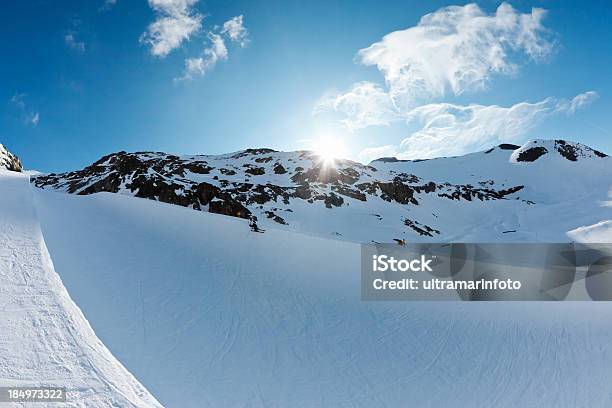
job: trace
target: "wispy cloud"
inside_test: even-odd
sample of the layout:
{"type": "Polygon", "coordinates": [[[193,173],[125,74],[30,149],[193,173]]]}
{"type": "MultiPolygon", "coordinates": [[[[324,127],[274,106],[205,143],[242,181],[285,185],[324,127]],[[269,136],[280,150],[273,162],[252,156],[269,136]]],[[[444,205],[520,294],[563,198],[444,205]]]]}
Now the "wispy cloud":
{"type": "Polygon", "coordinates": [[[40,116],[38,112],[33,112],[29,118],[29,124],[30,122],[33,126],[37,126],[39,122],[40,118],[40,116]]]}
{"type": "Polygon", "coordinates": [[[501,3],[494,15],[488,15],[475,4],[447,7],[424,16],[416,26],[388,34],[381,40],[358,52],[357,58],[362,64],[376,66],[383,74],[391,96],[397,102],[411,103],[416,100],[440,97],[450,92],[457,95],[467,91],[484,89],[493,74],[512,74],[518,69],[518,63],[512,60],[512,55],[522,53],[532,60],[540,60],[551,53],[553,45],[542,22],[547,11],[537,8],[532,9],[531,13],[520,13],[507,3],[501,3]]]}
{"type": "Polygon", "coordinates": [[[70,32],[64,36],[64,41],[66,45],[67,46],[72,49],[80,52],[84,52],[85,50],[85,43],[82,41],[77,41],[76,37],[74,32],[70,32]]]}
{"type": "Polygon", "coordinates": [[[465,105],[432,102],[447,96],[454,96],[486,89],[495,75],[512,75],[518,71],[521,61],[542,61],[552,54],[556,46],[555,35],[543,25],[546,10],[534,7],[529,13],[521,13],[506,3],[502,3],[493,14],[488,14],[475,4],[445,7],[422,17],[416,26],[386,34],[381,40],[358,52],[356,60],[363,65],[376,67],[384,78],[384,85],[368,82],[358,82],[345,92],[328,92],[316,103],[313,113],[334,112],[342,115],[341,122],[350,132],[370,126],[387,126],[396,122],[405,122],[408,129],[415,129],[397,145],[388,144],[362,150],[360,158],[364,160],[389,155],[410,159],[462,154],[503,142],[522,141],[530,130],[546,118],[555,114],[571,115],[594,101],[599,96],[593,91],[584,92],[569,99],[547,98],[538,102],[521,102],[511,106],[471,104],[465,105]]]}
{"type": "Polygon", "coordinates": [[[227,35],[231,41],[239,43],[244,48],[248,42],[248,32],[246,28],[243,23],[243,15],[239,15],[232,18],[224,23],[221,33],[227,35]]]}
{"type": "Polygon", "coordinates": [[[199,76],[203,75],[210,70],[220,61],[228,59],[228,51],[224,41],[220,35],[212,33],[209,33],[210,47],[205,48],[201,57],[193,58],[187,58],[185,61],[185,71],[183,77],[176,79],[179,80],[184,80],[191,79],[195,76],[199,76]]]}
{"type": "Polygon", "coordinates": [[[563,111],[569,114],[574,114],[577,110],[587,106],[594,102],[599,96],[597,92],[593,91],[590,91],[579,94],[570,100],[560,101],[558,108],[559,111],[563,111]]]}
{"type": "Polygon", "coordinates": [[[23,93],[17,93],[11,98],[11,102],[17,107],[22,110],[25,109],[25,100],[24,102],[25,94],[23,93]]]}
{"type": "MultiPolygon", "coordinates": [[[[550,55],[554,48],[553,35],[544,27],[542,22],[547,11],[535,7],[530,13],[521,13],[508,4],[503,2],[492,15],[487,14],[475,4],[445,7],[422,17],[418,24],[410,28],[389,33],[379,41],[359,51],[356,58],[361,64],[375,66],[384,76],[385,88],[377,85],[368,85],[370,89],[376,89],[373,100],[368,102],[362,100],[363,83],[354,85],[349,91],[335,94],[336,101],[327,100],[325,106],[344,115],[344,123],[351,129],[373,125],[385,124],[385,121],[364,121],[363,118],[373,117],[377,118],[389,110],[389,99],[396,110],[406,111],[430,100],[450,94],[457,95],[486,88],[493,76],[513,74],[518,70],[519,64],[516,60],[522,55],[533,61],[539,61],[550,55]],[[376,101],[382,102],[382,106],[376,106],[376,101]],[[357,104],[347,102],[359,100],[357,104]]],[[[314,110],[320,112],[321,104],[314,110]]]]}
{"type": "Polygon", "coordinates": [[[13,95],[10,101],[18,110],[21,117],[24,123],[35,127],[39,124],[40,118],[39,112],[30,110],[27,105],[25,101],[26,95],[25,93],[17,93],[13,95]]]}
{"type": "Polygon", "coordinates": [[[463,106],[450,104],[430,104],[419,107],[408,113],[406,120],[410,123],[419,124],[423,127],[402,141],[398,149],[402,158],[428,158],[444,155],[457,155],[472,151],[481,150],[494,144],[518,141],[545,117],[555,112],[556,103],[551,97],[536,103],[521,102],[509,107],[474,105],[463,106]]]}
{"type": "Polygon", "coordinates": [[[207,39],[209,44],[202,52],[200,56],[185,59],[185,67],[183,75],[179,78],[175,78],[175,81],[191,80],[197,76],[202,76],[215,67],[218,62],[228,60],[229,52],[224,37],[233,42],[238,42],[242,47],[246,46],[248,39],[248,32],[243,23],[243,16],[240,15],[225,22],[221,30],[216,32],[212,31],[208,32],[207,39]]]}
{"type": "Polygon", "coordinates": [[[101,7],[100,6],[99,11],[107,11],[111,9],[116,5],[117,1],[118,0],[105,0],[101,7]]]}
{"type": "Polygon", "coordinates": [[[185,40],[189,40],[192,35],[201,29],[203,16],[196,11],[194,6],[199,0],[148,0],[149,5],[155,12],[157,17],[155,21],[149,25],[146,32],[141,35],[140,39],[141,43],[148,44],[151,48],[150,53],[157,57],[162,58],[166,57],[169,53],[180,46],[185,40]]]}
{"type": "Polygon", "coordinates": [[[313,114],[319,114],[328,111],[333,111],[340,112],[345,116],[340,122],[350,131],[352,131],[370,126],[388,125],[392,122],[401,118],[400,114],[392,99],[387,92],[378,85],[370,82],[362,82],[354,85],[348,92],[342,93],[335,91],[329,92],[318,101],[314,109],[313,114]]]}
{"type": "Polygon", "coordinates": [[[422,126],[395,146],[390,145],[374,148],[364,149],[360,154],[361,160],[371,160],[381,153],[386,156],[394,156],[404,159],[429,158],[445,155],[458,155],[483,149],[504,142],[522,142],[529,131],[546,118],[555,114],[571,114],[597,95],[592,90],[578,95],[571,99],[548,98],[536,103],[523,102],[507,107],[494,105],[488,106],[475,104],[469,105],[459,105],[447,103],[425,104],[410,111],[403,117],[409,125],[417,125],[422,126]]]}

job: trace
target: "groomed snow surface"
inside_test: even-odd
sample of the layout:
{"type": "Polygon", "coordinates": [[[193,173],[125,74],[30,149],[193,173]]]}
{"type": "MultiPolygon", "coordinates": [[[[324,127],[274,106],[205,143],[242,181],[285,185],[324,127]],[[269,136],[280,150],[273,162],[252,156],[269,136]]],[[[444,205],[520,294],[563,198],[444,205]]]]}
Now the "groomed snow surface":
{"type": "Polygon", "coordinates": [[[63,284],[106,347],[165,407],[605,407],[612,406],[612,327],[610,320],[612,305],[604,302],[508,303],[362,302],[360,298],[359,245],[268,228],[264,234],[250,232],[244,220],[203,213],[168,204],[107,193],[85,196],[75,196],[28,188],[25,178],[3,174],[0,180],[1,257],[0,272],[4,318],[0,320],[0,376],[2,383],[47,383],[69,387],[73,406],[156,406],[156,402],[104,348],[66,292],[46,255],[45,244],[63,284]]]}
{"type": "MultiPolygon", "coordinates": [[[[16,387],[46,386],[67,387],[67,403],[51,404],[72,407],[155,407],[160,405],[132,375],[116,360],[96,336],[82,313],[70,298],[59,277],[54,270],[36,217],[31,188],[27,176],[0,169],[0,309],[2,316],[0,320],[0,386],[16,387]]],[[[42,406],[37,402],[32,406],[42,406]]]]}

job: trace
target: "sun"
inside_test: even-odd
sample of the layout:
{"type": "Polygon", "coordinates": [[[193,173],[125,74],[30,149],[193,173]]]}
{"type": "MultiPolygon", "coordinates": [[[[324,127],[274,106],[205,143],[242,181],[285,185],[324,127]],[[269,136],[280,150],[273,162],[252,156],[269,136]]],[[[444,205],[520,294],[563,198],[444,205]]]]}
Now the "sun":
{"type": "Polygon", "coordinates": [[[345,147],[340,138],[328,136],[324,136],[319,138],[314,145],[314,152],[318,155],[325,166],[335,166],[335,160],[345,155],[345,147]]]}

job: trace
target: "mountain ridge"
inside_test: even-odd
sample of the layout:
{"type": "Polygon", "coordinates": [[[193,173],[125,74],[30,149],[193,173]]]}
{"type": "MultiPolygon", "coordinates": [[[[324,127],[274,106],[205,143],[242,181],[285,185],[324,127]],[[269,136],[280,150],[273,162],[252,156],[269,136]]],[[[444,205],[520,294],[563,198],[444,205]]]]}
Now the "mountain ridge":
{"type": "MultiPolygon", "coordinates": [[[[501,224],[512,224],[513,213],[528,211],[535,205],[560,203],[565,189],[558,176],[564,174],[563,182],[575,179],[577,194],[590,194],[590,186],[602,191],[605,181],[594,174],[595,169],[609,175],[612,167],[608,156],[585,145],[561,140],[549,141],[535,139],[521,146],[502,144],[488,150],[454,157],[407,161],[387,158],[378,159],[367,165],[339,158],[331,165],[312,151],[282,152],[267,148],[249,149],[222,155],[177,155],[158,152],[112,153],[79,171],[35,176],[31,178],[35,186],[80,195],[104,192],[123,194],[179,205],[197,210],[250,219],[252,227],[258,230],[274,227],[362,242],[379,241],[388,242],[395,238],[424,239],[443,239],[454,235],[456,221],[449,214],[487,213],[492,209],[495,216],[503,215],[501,224]]],[[[499,226],[500,232],[516,230],[515,226],[499,226]]]]}

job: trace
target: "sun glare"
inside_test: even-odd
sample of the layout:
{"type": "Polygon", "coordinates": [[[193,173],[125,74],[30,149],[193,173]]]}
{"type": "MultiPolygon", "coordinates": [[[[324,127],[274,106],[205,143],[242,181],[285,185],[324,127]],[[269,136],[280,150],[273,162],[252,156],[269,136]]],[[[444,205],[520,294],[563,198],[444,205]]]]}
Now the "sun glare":
{"type": "Polygon", "coordinates": [[[314,149],[315,153],[319,156],[324,165],[329,166],[334,166],[335,160],[341,157],[345,154],[345,148],[341,140],[337,138],[329,137],[322,137],[314,144],[314,149]]]}

